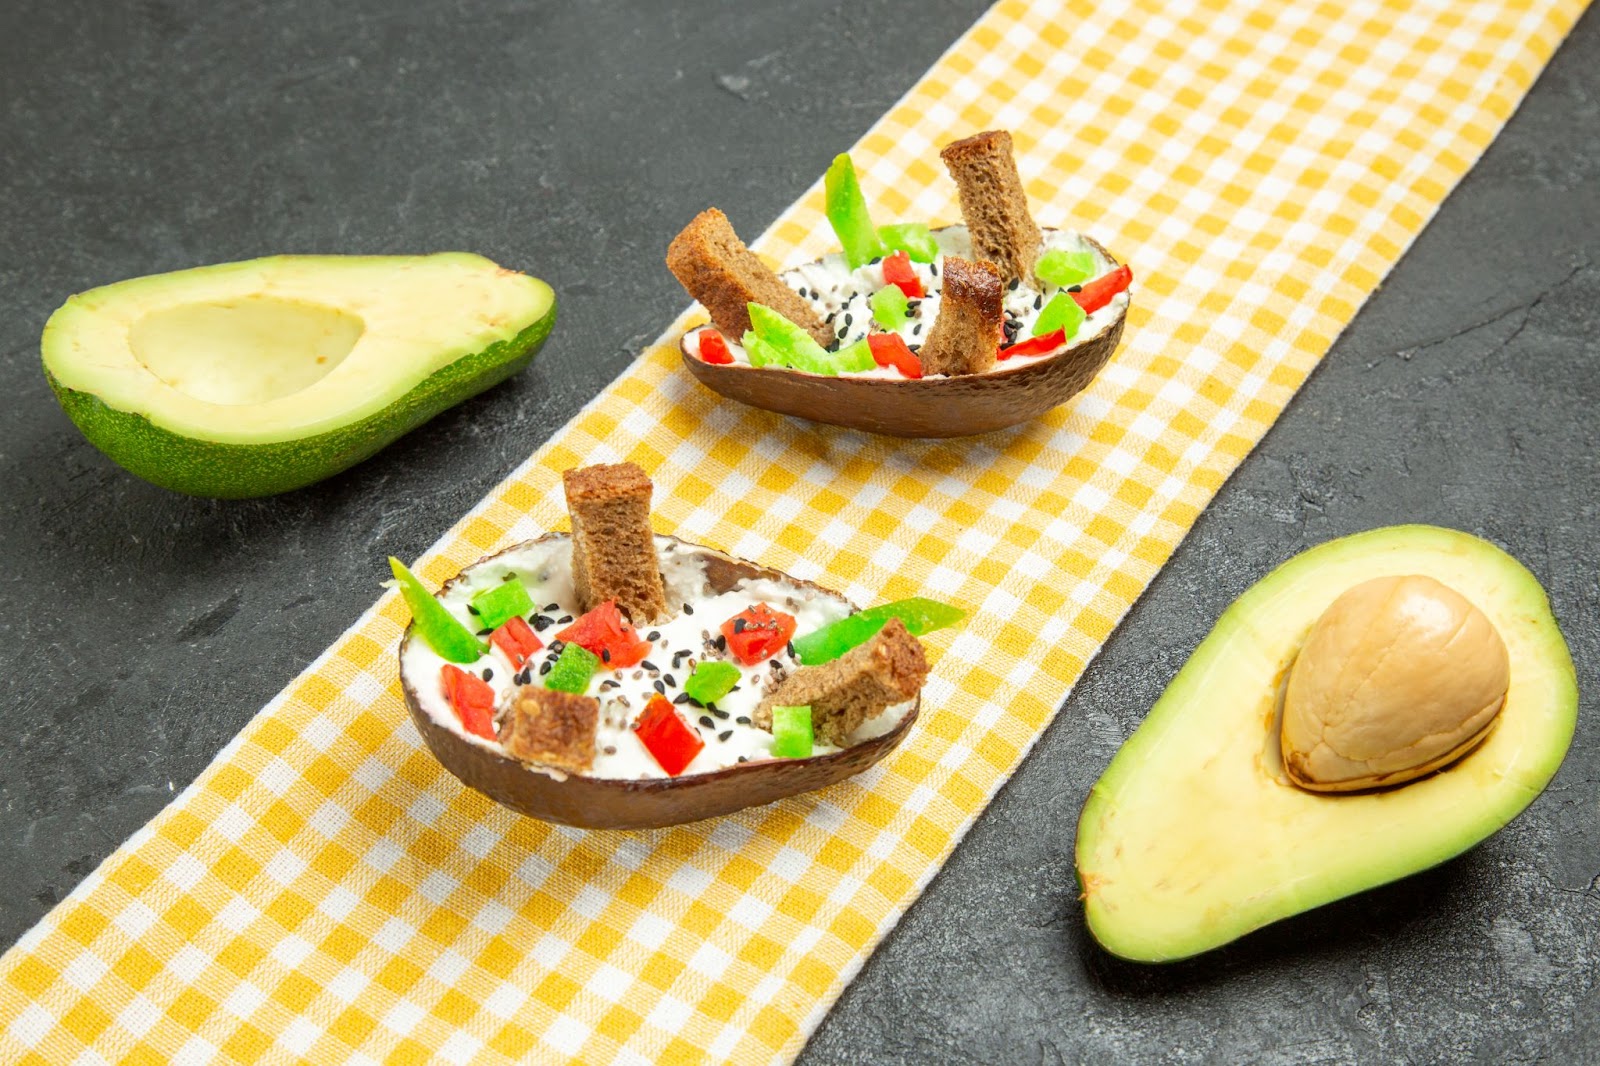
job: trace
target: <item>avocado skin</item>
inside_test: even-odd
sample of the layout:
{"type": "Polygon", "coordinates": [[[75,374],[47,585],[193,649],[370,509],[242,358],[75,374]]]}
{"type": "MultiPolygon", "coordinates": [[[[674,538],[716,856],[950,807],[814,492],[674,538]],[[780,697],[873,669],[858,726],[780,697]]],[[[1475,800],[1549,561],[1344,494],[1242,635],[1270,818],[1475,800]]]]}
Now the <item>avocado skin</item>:
{"type": "Polygon", "coordinates": [[[1335,540],[1302,552],[1263,577],[1224,612],[1090,791],[1077,826],[1076,871],[1088,929],[1105,950],[1144,964],[1179,960],[1214,949],[1266,925],[1443,863],[1495,834],[1535,800],[1559,768],[1575,731],[1578,697],[1574,665],[1540,583],[1520,562],[1487,541],[1447,528],[1412,525],[1381,528],[1335,540]],[[1297,789],[1261,753],[1269,747],[1271,711],[1278,684],[1312,621],[1338,592],[1364,577],[1431,570],[1461,579],[1459,590],[1494,619],[1512,649],[1512,688],[1497,725],[1479,748],[1430,776],[1388,789],[1319,795],[1297,789]],[[1257,657],[1280,672],[1231,665],[1257,657]],[[1231,878],[1231,892],[1215,888],[1231,878]]]}
{"type": "Polygon", "coordinates": [[[144,415],[112,409],[94,394],[63,387],[46,366],[45,375],[63,409],[89,441],[126,470],[158,486],[189,495],[217,498],[251,498],[288,492],[330,477],[365,459],[447,409],[511,377],[528,365],[542,347],[556,321],[557,303],[553,298],[547,313],[513,337],[455,361],[420,382],[395,403],[359,421],[319,435],[276,442],[245,445],[220,443],[187,437],[156,426],[144,415]]]}

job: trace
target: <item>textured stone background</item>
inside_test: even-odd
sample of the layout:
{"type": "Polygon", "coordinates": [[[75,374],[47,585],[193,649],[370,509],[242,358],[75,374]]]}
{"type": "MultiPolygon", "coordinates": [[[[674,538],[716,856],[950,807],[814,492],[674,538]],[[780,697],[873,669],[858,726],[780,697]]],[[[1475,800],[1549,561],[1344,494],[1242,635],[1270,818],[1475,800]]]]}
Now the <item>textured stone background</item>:
{"type": "MultiPolygon", "coordinates": [[[[658,260],[675,228],[713,198],[744,233],[757,233],[879,115],[984,8],[974,0],[736,3],[206,3],[12,0],[0,8],[0,375],[9,400],[0,436],[0,941],[9,944],[186,783],[265,702],[373,600],[385,554],[413,557],[616,374],[685,300],[658,260]],[[564,301],[556,334],[528,373],[444,415],[345,476],[278,499],[224,503],[178,497],[130,478],[84,442],[55,406],[37,368],[37,333],[68,293],[125,277],[276,252],[409,252],[470,248],[550,280],[564,301]]],[[[1518,554],[1546,584],[1589,694],[1600,657],[1595,525],[1600,504],[1600,97],[1600,16],[1587,16],[1522,108],[1125,621],[1015,779],[841,1000],[801,1059],[806,1063],[1600,1061],[1599,739],[1586,694],[1574,748],[1550,790],[1509,829],[1447,866],[1278,925],[1199,960],[1159,969],[1119,964],[1087,940],[1071,881],[1074,822],[1088,787],[1225,605],[1271,565],[1322,539],[1390,522],[1424,520],[1480,532],[1518,554]]]]}

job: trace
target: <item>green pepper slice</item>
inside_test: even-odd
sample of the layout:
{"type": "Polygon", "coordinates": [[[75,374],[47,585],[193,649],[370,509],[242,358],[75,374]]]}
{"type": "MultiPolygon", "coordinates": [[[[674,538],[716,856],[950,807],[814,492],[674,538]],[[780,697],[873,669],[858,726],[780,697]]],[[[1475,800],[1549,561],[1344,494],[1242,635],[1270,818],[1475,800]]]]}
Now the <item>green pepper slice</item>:
{"type": "Polygon", "coordinates": [[[1031,335],[1036,337],[1062,331],[1066,340],[1072,339],[1087,316],[1070,293],[1060,291],[1044,307],[1039,317],[1032,328],[1031,335]]]}
{"type": "Polygon", "coordinates": [[[923,597],[912,597],[863,610],[793,640],[795,655],[803,665],[815,665],[831,661],[869,640],[892,618],[899,618],[911,634],[919,636],[954,624],[965,616],[965,612],[959,608],[923,597]]]}
{"type": "Polygon", "coordinates": [[[807,758],[813,754],[814,734],[810,706],[774,706],[773,711],[773,738],[772,753],[776,758],[807,758]]]}
{"type": "Polygon", "coordinates": [[[831,354],[834,365],[839,372],[855,372],[872,370],[877,366],[868,341],[863,338],[831,354]]]}
{"type": "Polygon", "coordinates": [[[1092,276],[1096,270],[1096,262],[1093,253],[1087,251],[1071,252],[1055,248],[1041,256],[1034,270],[1039,279],[1049,284],[1064,288],[1079,283],[1092,276]]]}
{"type": "Polygon", "coordinates": [[[779,354],[785,364],[807,372],[832,376],[837,372],[829,353],[811,337],[807,331],[778,312],[762,304],[752,302],[747,305],[753,332],[779,354]]]}
{"type": "Polygon", "coordinates": [[[591,679],[601,660],[598,656],[577,644],[567,643],[543,681],[546,688],[580,695],[586,691],[591,679]]]}
{"type": "Polygon", "coordinates": [[[849,267],[853,270],[885,254],[885,248],[873,224],[851,160],[847,154],[837,155],[825,174],[826,215],[841,244],[849,267]]]}
{"type": "Polygon", "coordinates": [[[498,585],[481,591],[472,597],[471,605],[483,627],[492,630],[498,628],[512,617],[526,616],[535,606],[529,594],[519,578],[513,576],[498,585]]]}
{"type": "Polygon", "coordinates": [[[727,695],[737,683],[741,675],[740,670],[733,664],[721,661],[699,662],[684,683],[684,691],[700,704],[710,704],[727,695]]]}
{"type": "Polygon", "coordinates": [[[473,663],[486,651],[485,647],[468,628],[450,613],[397,558],[390,556],[389,561],[393,575],[410,610],[417,635],[440,656],[451,663],[473,663]]]}
{"type": "Polygon", "coordinates": [[[891,284],[883,287],[874,292],[869,301],[872,311],[873,319],[886,330],[893,332],[901,329],[909,322],[908,299],[903,291],[897,286],[891,284]]]}
{"type": "Polygon", "coordinates": [[[911,260],[922,263],[931,263],[936,261],[939,255],[939,247],[928,226],[921,223],[900,223],[878,227],[878,235],[887,252],[905,251],[911,260]]]}

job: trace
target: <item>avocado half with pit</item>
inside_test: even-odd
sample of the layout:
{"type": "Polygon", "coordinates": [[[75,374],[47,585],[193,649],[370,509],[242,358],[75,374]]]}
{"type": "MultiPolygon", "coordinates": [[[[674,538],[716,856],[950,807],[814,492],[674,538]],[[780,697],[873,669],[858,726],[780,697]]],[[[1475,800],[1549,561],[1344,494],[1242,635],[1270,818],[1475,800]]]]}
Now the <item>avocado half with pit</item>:
{"type": "MultiPolygon", "coordinates": [[[[637,829],[670,826],[723,815],[826,787],[866,770],[892,752],[908,735],[920,711],[920,696],[913,699],[885,731],[835,751],[804,758],[757,759],[723,768],[668,777],[635,779],[590,776],[522,763],[499,748],[440,722],[426,709],[418,687],[436,679],[416,676],[406,668],[408,646],[416,638],[414,622],[403,634],[399,654],[402,687],[410,717],[436,759],[460,781],[508,808],[541,820],[592,829],[637,829]]],[[[850,614],[857,609],[844,596],[818,585],[708,547],[664,537],[688,550],[703,564],[706,584],[713,596],[729,592],[745,579],[772,579],[834,600],[850,614]]],[[[518,545],[486,557],[444,584],[441,596],[478,568],[525,546],[518,545]]],[[[548,533],[537,542],[570,542],[570,533],[548,533]]]]}
{"type": "Polygon", "coordinates": [[[1247,591],[1225,612],[1094,786],[1079,819],[1076,858],[1088,929],[1109,952],[1135,961],[1158,962],[1196,955],[1275,921],[1439,864],[1487,838],[1527,807],[1549,782],[1567,751],[1576,724],[1577,690],[1572,661],[1539,582],[1511,556],[1475,536],[1430,526],[1400,526],[1344,537],[1293,557],[1247,591]],[[1457,760],[1408,783],[1356,792],[1317,792],[1298,787],[1285,772],[1278,738],[1284,688],[1306,636],[1335,600],[1372,579],[1413,575],[1433,579],[1469,600],[1496,628],[1509,654],[1509,684],[1492,730],[1457,760]]]}
{"type": "MultiPolygon", "coordinates": [[[[782,414],[877,434],[908,438],[942,438],[974,435],[1006,428],[1037,418],[1084,390],[1115,353],[1125,328],[1129,299],[1120,295],[1108,312],[1111,318],[1089,335],[1066,343],[1053,352],[1037,358],[1019,359],[983,373],[925,377],[920,379],[818,374],[782,366],[754,367],[744,363],[714,364],[699,357],[699,337],[711,324],[691,331],[679,341],[684,367],[702,384],[729,399],[782,414]]],[[[1113,270],[1120,264],[1110,252],[1091,238],[1082,238],[1113,270]]],[[[966,230],[962,225],[932,230],[936,238],[966,230]]],[[[1059,231],[1043,226],[1047,238],[1059,231]]],[[[789,281],[795,270],[779,275],[789,281]]]]}
{"type": "Polygon", "coordinates": [[[202,497],[254,497],[301,488],[348,468],[437,414],[515,373],[530,362],[554,325],[557,302],[548,284],[465,252],[423,256],[278,256],[131,279],[72,296],[48,321],[42,339],[43,369],[62,407],[91,443],[129,471],[162,487],[202,497]]]}

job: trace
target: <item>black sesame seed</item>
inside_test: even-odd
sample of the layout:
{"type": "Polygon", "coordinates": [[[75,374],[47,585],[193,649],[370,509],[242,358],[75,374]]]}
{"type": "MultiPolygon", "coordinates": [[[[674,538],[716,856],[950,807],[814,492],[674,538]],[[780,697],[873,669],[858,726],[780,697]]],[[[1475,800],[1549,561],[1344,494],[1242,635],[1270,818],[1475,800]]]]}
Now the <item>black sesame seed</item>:
{"type": "Polygon", "coordinates": [[[561,624],[568,624],[574,621],[574,617],[569,614],[561,617],[558,621],[561,624]]]}
{"type": "Polygon", "coordinates": [[[1009,283],[1007,287],[1009,291],[1015,291],[1019,286],[1020,282],[1020,278],[1013,278],[1009,283]]]}
{"type": "Polygon", "coordinates": [[[688,693],[684,692],[674,698],[672,702],[677,705],[681,705],[691,700],[691,698],[688,693]]]}
{"type": "Polygon", "coordinates": [[[534,616],[532,623],[534,629],[541,632],[549,627],[552,623],[552,619],[542,614],[534,616]]]}
{"type": "Polygon", "coordinates": [[[736,617],[733,621],[733,633],[738,634],[743,633],[747,627],[747,621],[741,617],[736,617]]]}
{"type": "Polygon", "coordinates": [[[711,706],[710,710],[713,715],[720,719],[725,720],[729,718],[728,712],[711,706]]]}
{"type": "Polygon", "coordinates": [[[609,649],[603,647],[601,654],[602,661],[609,664],[611,660],[611,654],[609,649]]]}
{"type": "Polygon", "coordinates": [[[737,724],[748,726],[752,724],[750,718],[746,716],[738,716],[735,720],[737,724]]]}
{"type": "Polygon", "coordinates": [[[673,675],[669,672],[664,674],[662,679],[668,687],[676,687],[677,683],[673,675]]]}
{"type": "Polygon", "coordinates": [[[485,667],[481,673],[482,679],[485,681],[489,681],[493,679],[493,668],[485,667]]]}
{"type": "Polygon", "coordinates": [[[548,674],[551,670],[553,666],[553,660],[547,659],[541,664],[539,672],[541,676],[548,674]]]}
{"type": "Polygon", "coordinates": [[[475,631],[475,635],[480,636],[485,636],[491,634],[493,630],[486,628],[475,631]]]}
{"type": "Polygon", "coordinates": [[[556,655],[563,651],[566,645],[562,640],[553,640],[548,647],[549,652],[556,655]]]}
{"type": "Polygon", "coordinates": [[[740,763],[744,763],[748,761],[748,756],[739,756],[737,762],[740,763]]]}
{"type": "Polygon", "coordinates": [[[719,651],[725,651],[727,646],[726,635],[719,635],[712,643],[716,646],[719,651]]]}
{"type": "Polygon", "coordinates": [[[882,257],[875,257],[870,260],[868,265],[872,265],[874,266],[879,265],[882,261],[882,257]]]}
{"type": "Polygon", "coordinates": [[[656,680],[653,685],[656,691],[660,694],[665,695],[665,687],[660,680],[656,680]]]}
{"type": "Polygon", "coordinates": [[[478,609],[473,605],[469,603],[467,607],[468,613],[474,616],[480,615],[478,609]]]}
{"type": "Polygon", "coordinates": [[[617,751],[616,747],[612,745],[607,745],[604,749],[605,754],[610,755],[615,755],[617,751]]]}
{"type": "Polygon", "coordinates": [[[786,644],[786,651],[790,657],[796,657],[796,653],[792,640],[786,644]]]}
{"type": "Polygon", "coordinates": [[[650,661],[646,659],[641,661],[639,665],[641,668],[653,674],[656,674],[660,672],[658,667],[650,661]]]}
{"type": "Polygon", "coordinates": [[[732,730],[727,730],[717,735],[719,742],[725,742],[732,737],[732,730]]]}
{"type": "Polygon", "coordinates": [[[662,639],[659,630],[652,630],[646,635],[646,640],[650,642],[654,642],[662,639]]]}
{"type": "Polygon", "coordinates": [[[692,605],[685,603],[683,606],[683,613],[687,615],[692,615],[694,612],[692,605]]]}
{"type": "Polygon", "coordinates": [[[560,605],[557,603],[551,603],[546,605],[543,609],[546,612],[554,613],[560,611],[560,605]]]}
{"type": "Polygon", "coordinates": [[[1065,290],[1069,293],[1077,293],[1082,292],[1082,284],[1075,284],[1070,286],[1065,290]]]}
{"type": "Polygon", "coordinates": [[[709,716],[701,716],[699,719],[699,723],[708,730],[715,729],[715,724],[709,716]]]}
{"type": "Polygon", "coordinates": [[[1035,298],[1033,305],[1036,310],[1042,308],[1043,300],[1042,293],[1035,298]]]}
{"type": "Polygon", "coordinates": [[[847,312],[844,317],[844,324],[847,328],[853,324],[853,314],[847,312]]]}

